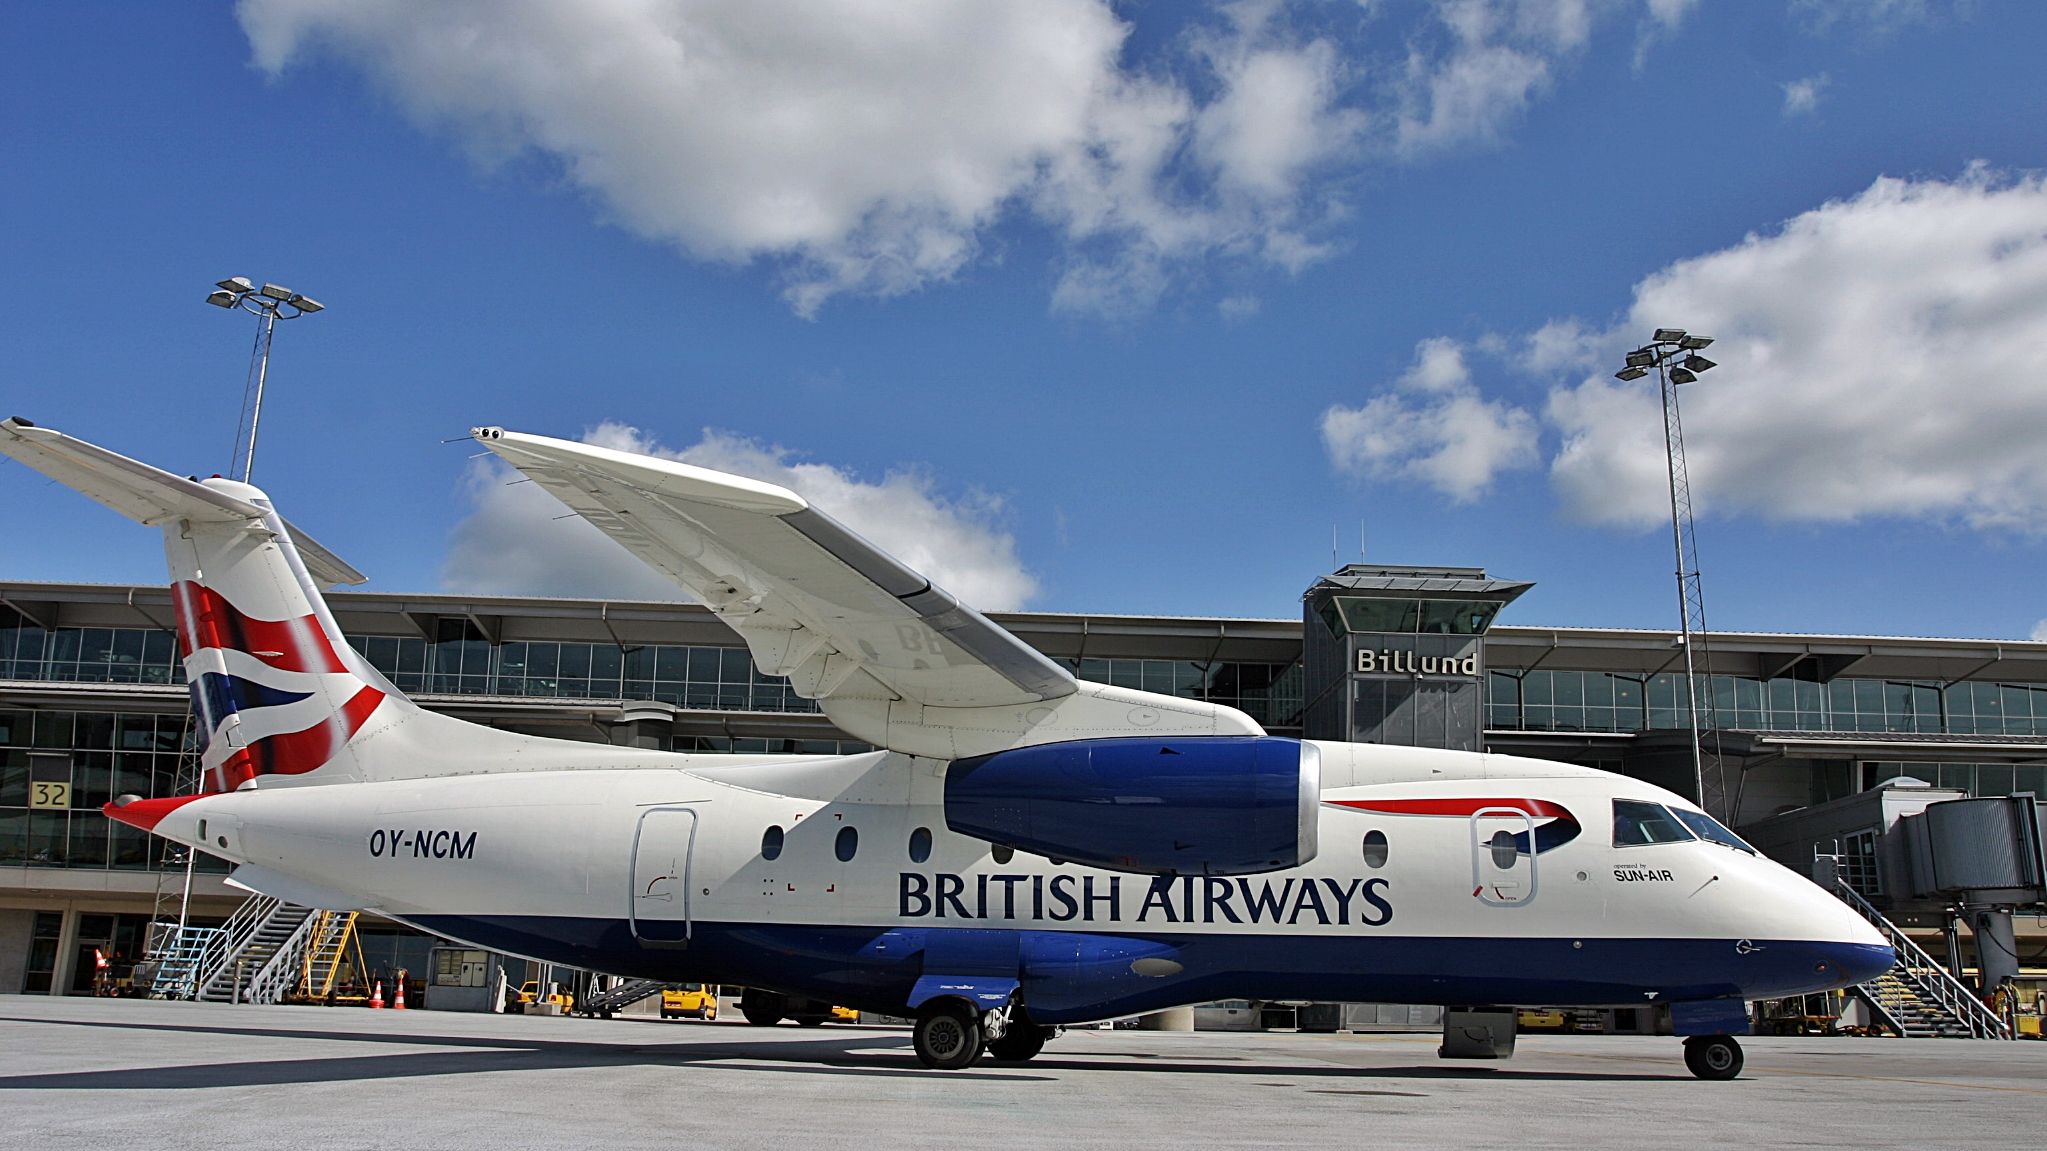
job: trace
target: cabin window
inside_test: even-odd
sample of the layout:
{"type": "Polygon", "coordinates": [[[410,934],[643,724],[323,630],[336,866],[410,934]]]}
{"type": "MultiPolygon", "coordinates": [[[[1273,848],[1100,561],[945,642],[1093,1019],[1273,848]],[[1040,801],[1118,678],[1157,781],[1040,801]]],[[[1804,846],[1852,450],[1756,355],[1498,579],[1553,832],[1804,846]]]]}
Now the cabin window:
{"type": "Polygon", "coordinates": [[[1489,847],[1494,867],[1502,871],[1509,871],[1516,865],[1518,851],[1515,836],[1505,828],[1495,832],[1489,841],[1489,847]]]}
{"type": "Polygon", "coordinates": [[[1363,858],[1367,866],[1376,869],[1384,866],[1388,858],[1388,840],[1383,832],[1375,829],[1366,833],[1363,840],[1363,858]]]}
{"type": "Polygon", "coordinates": [[[1694,836],[1669,810],[1659,804],[1640,801],[1616,799],[1614,805],[1613,841],[1615,846],[1648,845],[1692,840],[1694,836]]]}
{"type": "Polygon", "coordinates": [[[994,845],[991,854],[992,861],[998,865],[1005,865],[1011,862],[1014,855],[1014,849],[1006,845],[994,845]]]}
{"type": "Polygon", "coordinates": [[[858,842],[858,834],[855,828],[848,826],[839,831],[835,841],[835,855],[840,862],[850,862],[857,852],[858,842]]]}
{"type": "Polygon", "coordinates": [[[911,862],[921,864],[927,861],[931,853],[933,841],[931,831],[924,827],[917,827],[910,835],[908,845],[908,854],[911,862]]]}
{"type": "Polygon", "coordinates": [[[784,844],[784,829],[778,825],[767,828],[762,837],[761,850],[761,855],[764,860],[774,860],[781,854],[784,844]]]}

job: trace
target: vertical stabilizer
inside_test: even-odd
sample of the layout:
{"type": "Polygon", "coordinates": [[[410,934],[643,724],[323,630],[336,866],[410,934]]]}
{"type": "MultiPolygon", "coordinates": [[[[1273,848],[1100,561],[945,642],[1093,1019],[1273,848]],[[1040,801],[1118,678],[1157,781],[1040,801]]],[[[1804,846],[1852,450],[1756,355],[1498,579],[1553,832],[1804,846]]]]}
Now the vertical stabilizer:
{"type": "Polygon", "coordinates": [[[205,790],[230,790],[261,775],[300,775],[324,769],[360,779],[349,743],[381,709],[404,709],[410,705],[348,646],[297,551],[290,532],[262,492],[245,484],[214,478],[203,485],[259,509],[259,516],[238,522],[178,520],[162,523],[176,611],[178,636],[200,736],[205,790]]]}
{"type": "MultiPolygon", "coordinates": [[[[366,778],[349,742],[367,730],[401,721],[418,711],[346,644],[286,526],[261,490],[219,477],[203,481],[180,477],[18,418],[0,421],[0,451],[128,516],[163,531],[180,647],[202,747],[202,793],[231,790],[261,775],[366,778]]],[[[312,547],[324,575],[361,578],[321,547],[312,547]]]]}

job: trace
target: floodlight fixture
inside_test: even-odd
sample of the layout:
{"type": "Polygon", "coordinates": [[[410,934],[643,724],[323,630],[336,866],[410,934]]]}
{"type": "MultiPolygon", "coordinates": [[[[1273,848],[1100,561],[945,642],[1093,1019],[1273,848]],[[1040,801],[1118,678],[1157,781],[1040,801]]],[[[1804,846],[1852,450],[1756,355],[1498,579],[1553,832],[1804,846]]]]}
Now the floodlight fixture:
{"type": "Polygon", "coordinates": [[[1645,367],[1634,365],[1630,365],[1615,374],[1615,378],[1625,381],[1630,381],[1644,377],[1649,373],[1645,367]]]}
{"type": "Polygon", "coordinates": [[[1694,335],[1688,335],[1678,341],[1680,347],[1686,350],[1693,351],[1705,348],[1714,342],[1714,338],[1694,335]]]}
{"type": "Polygon", "coordinates": [[[251,280],[245,277],[235,277],[219,281],[216,286],[221,289],[238,294],[250,292],[255,290],[255,286],[251,280]]]}
{"type": "Polygon", "coordinates": [[[236,305],[238,297],[235,292],[227,290],[216,290],[207,297],[207,302],[219,307],[233,309],[236,305]]]}
{"type": "Polygon", "coordinates": [[[259,291],[262,296],[281,301],[289,300],[294,293],[289,289],[273,283],[265,283],[259,291]]]}
{"type": "Polygon", "coordinates": [[[1695,382],[1698,378],[1696,374],[1685,367],[1680,366],[1671,369],[1669,374],[1671,383],[1675,386],[1695,382]]]}
{"type": "Polygon", "coordinates": [[[1654,364],[1655,360],[1655,353],[1646,347],[1627,354],[1625,361],[1626,367],[1637,368],[1645,368],[1654,364]]]}
{"type": "Polygon", "coordinates": [[[1701,373],[1717,366],[1717,363],[1697,354],[1690,354],[1682,362],[1682,369],[1695,373],[1701,373]]]}
{"type": "Polygon", "coordinates": [[[296,308],[302,313],[311,313],[323,310],[324,306],[311,298],[295,294],[286,302],[291,306],[296,308]]]}
{"type": "Polygon", "coordinates": [[[1687,334],[1684,329],[1655,329],[1651,342],[1659,344],[1677,344],[1687,338],[1687,334]]]}

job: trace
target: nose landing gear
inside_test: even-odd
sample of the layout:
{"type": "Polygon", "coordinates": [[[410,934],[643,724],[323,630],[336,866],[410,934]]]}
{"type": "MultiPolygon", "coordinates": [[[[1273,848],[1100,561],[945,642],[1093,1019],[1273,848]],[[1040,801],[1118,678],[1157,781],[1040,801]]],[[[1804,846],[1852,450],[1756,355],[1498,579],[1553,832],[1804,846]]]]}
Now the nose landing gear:
{"type": "Polygon", "coordinates": [[[1744,1056],[1741,1046],[1733,1037],[1726,1035],[1694,1035],[1684,1041],[1684,1059],[1689,1070],[1701,1080],[1718,1081],[1732,1080],[1739,1075],[1744,1065],[1744,1056]]]}

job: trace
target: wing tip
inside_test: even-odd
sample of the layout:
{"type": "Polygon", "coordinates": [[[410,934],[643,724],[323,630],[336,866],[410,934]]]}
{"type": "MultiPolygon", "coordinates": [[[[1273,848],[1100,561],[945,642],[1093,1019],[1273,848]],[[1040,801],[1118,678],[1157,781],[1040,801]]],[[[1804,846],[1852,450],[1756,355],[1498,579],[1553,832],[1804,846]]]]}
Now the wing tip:
{"type": "Polygon", "coordinates": [[[566,463],[578,460],[636,469],[652,490],[751,512],[783,516],[806,510],[811,506],[801,495],[779,485],[666,458],[561,439],[511,431],[497,426],[472,427],[471,436],[523,472],[520,457],[566,463]]]}

